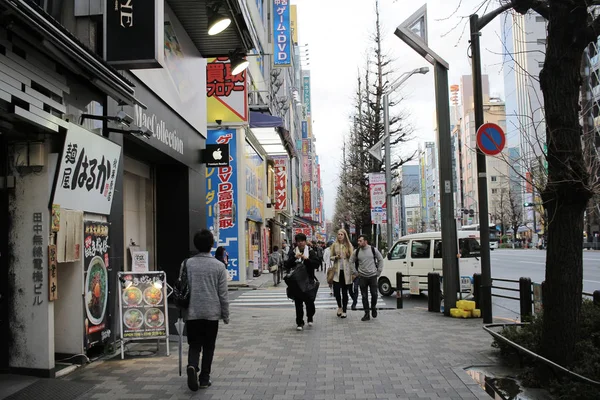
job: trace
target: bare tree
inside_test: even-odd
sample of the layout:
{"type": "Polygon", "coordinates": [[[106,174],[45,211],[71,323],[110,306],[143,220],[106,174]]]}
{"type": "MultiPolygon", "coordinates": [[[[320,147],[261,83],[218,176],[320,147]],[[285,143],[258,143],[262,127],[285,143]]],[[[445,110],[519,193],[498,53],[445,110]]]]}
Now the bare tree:
{"type": "Polygon", "coordinates": [[[513,232],[513,244],[515,241],[518,233],[518,229],[521,225],[523,216],[522,211],[522,206],[520,203],[520,195],[511,189],[509,189],[508,199],[508,214],[507,216],[509,225],[513,232]]]}

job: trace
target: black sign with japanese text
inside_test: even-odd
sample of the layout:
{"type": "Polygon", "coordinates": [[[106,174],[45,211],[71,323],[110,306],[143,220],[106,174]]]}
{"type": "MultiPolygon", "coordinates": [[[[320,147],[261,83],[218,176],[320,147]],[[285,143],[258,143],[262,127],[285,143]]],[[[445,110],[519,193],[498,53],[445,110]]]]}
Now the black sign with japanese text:
{"type": "Polygon", "coordinates": [[[164,272],[119,272],[119,280],[121,284],[120,296],[121,312],[121,335],[124,340],[146,339],[167,337],[168,314],[166,290],[166,276],[164,272]]]}
{"type": "Polygon", "coordinates": [[[55,184],[53,203],[65,209],[80,210],[109,216],[112,203],[112,199],[115,188],[116,176],[118,165],[121,155],[121,147],[97,134],[90,132],[75,124],[70,124],[65,141],[60,166],[55,184]]]}
{"type": "Polygon", "coordinates": [[[107,305],[109,290],[108,282],[109,272],[109,250],[108,246],[109,224],[104,222],[90,221],[84,221],[84,309],[85,327],[84,338],[85,348],[88,349],[97,344],[104,343],[110,336],[110,327],[108,319],[107,305]]]}
{"type": "Polygon", "coordinates": [[[132,69],[161,68],[164,57],[164,0],[107,0],[105,16],[105,57],[108,63],[115,65],[122,69],[132,69]]]}

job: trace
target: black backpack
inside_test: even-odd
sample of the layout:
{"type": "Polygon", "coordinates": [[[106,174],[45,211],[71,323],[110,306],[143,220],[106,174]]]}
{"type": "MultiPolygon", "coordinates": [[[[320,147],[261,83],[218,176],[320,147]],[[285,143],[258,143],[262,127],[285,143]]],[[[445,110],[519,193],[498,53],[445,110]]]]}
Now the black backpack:
{"type": "MultiPolygon", "coordinates": [[[[361,247],[357,247],[355,254],[355,268],[357,272],[358,270],[359,263],[358,256],[360,248],[361,247]]],[[[373,256],[376,268],[378,268],[378,260],[376,256],[375,250],[373,246],[370,246],[372,251],[373,256]]]]}

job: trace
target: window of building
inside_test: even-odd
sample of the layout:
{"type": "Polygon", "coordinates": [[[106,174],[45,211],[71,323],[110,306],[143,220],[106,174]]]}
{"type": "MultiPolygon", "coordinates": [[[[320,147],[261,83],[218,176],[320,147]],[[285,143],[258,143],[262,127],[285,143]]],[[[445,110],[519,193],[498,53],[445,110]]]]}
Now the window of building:
{"type": "Polygon", "coordinates": [[[543,22],[545,23],[546,21],[544,17],[540,16],[536,16],[535,19],[536,22],[543,22]]]}
{"type": "Polygon", "coordinates": [[[538,66],[539,68],[543,68],[544,66],[544,62],[538,62],[538,66]]]}
{"type": "Polygon", "coordinates": [[[497,180],[497,176],[491,176],[491,180],[492,182],[496,182],[497,180]]]}
{"type": "Polygon", "coordinates": [[[492,194],[497,194],[498,193],[498,189],[493,189],[491,190],[492,194]]]}

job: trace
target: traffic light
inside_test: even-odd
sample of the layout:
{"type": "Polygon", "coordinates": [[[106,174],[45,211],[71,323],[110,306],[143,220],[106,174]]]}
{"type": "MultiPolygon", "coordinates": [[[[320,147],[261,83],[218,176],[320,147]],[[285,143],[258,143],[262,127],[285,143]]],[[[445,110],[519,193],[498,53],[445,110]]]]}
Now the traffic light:
{"type": "Polygon", "coordinates": [[[535,204],[531,202],[525,202],[524,205],[524,207],[533,207],[535,204]]]}
{"type": "Polygon", "coordinates": [[[473,209],[469,209],[469,217],[474,217],[474,211],[473,209]]]}

